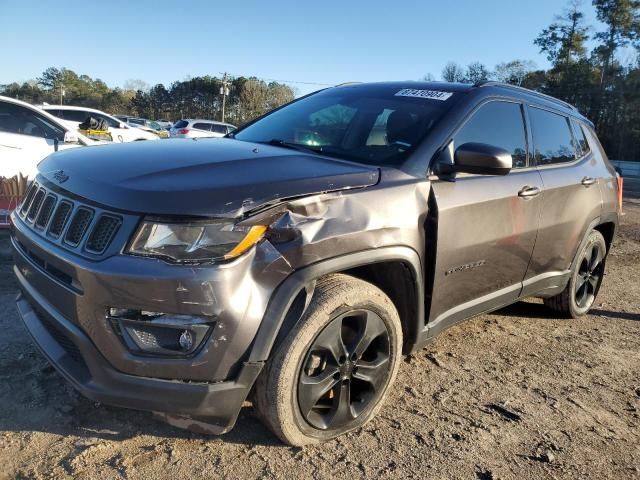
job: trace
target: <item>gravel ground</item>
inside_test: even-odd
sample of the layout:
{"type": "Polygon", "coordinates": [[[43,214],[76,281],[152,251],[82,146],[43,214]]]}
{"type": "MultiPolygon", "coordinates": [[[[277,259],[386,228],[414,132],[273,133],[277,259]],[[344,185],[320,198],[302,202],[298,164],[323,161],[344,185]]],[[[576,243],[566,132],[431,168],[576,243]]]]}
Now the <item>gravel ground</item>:
{"type": "MultiPolygon", "coordinates": [[[[640,478],[640,253],[640,201],[626,201],[621,230],[609,260],[604,284],[591,315],[575,320],[557,320],[538,300],[525,301],[492,314],[480,316],[444,333],[431,346],[404,360],[393,392],[377,418],[360,430],[322,445],[302,449],[283,446],[260,424],[249,405],[243,409],[235,429],[223,437],[209,437],[172,428],[153,419],[151,414],[99,405],[77,395],[35,350],[19,321],[13,302],[16,288],[8,259],[0,260],[0,408],[0,478],[182,478],[195,477],[265,478],[459,478],[463,479],[640,478]]],[[[0,237],[0,257],[6,252],[7,236],[0,237]]]]}

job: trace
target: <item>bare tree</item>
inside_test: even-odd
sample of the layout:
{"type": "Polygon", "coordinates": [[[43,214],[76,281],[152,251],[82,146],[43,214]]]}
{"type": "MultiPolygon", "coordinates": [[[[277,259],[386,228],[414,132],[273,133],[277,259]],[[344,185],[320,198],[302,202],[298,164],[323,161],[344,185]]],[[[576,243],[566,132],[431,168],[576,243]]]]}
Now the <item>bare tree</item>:
{"type": "Polygon", "coordinates": [[[490,71],[480,62],[476,61],[469,64],[467,68],[464,80],[469,83],[475,84],[489,79],[490,71]]]}
{"type": "Polygon", "coordinates": [[[504,62],[496,65],[493,75],[496,80],[520,86],[523,82],[527,74],[535,69],[535,65],[532,61],[522,60],[515,60],[508,62],[504,62]]]}
{"type": "Polygon", "coordinates": [[[444,81],[449,82],[461,82],[465,79],[465,74],[462,68],[457,63],[453,62],[448,62],[443,69],[442,73],[442,77],[444,81]]]}

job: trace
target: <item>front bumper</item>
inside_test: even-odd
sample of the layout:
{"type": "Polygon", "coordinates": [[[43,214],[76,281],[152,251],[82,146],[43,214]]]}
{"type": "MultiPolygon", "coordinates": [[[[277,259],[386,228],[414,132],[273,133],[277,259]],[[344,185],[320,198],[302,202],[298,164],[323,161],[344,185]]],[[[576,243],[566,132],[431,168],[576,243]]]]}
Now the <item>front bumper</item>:
{"type": "Polygon", "coordinates": [[[49,361],[71,384],[87,397],[111,405],[202,418],[222,433],[233,426],[235,419],[263,364],[263,357],[256,361],[249,360],[271,296],[278,286],[291,272],[291,267],[268,241],[264,241],[240,258],[226,264],[201,266],[176,266],[157,260],[116,254],[97,261],[85,258],[50,242],[14,215],[11,239],[15,264],[14,271],[22,292],[17,301],[18,310],[28,331],[49,361]],[[130,351],[106,315],[110,307],[136,309],[182,315],[205,315],[214,320],[211,333],[193,355],[184,357],[168,357],[144,355],[130,351]]]}
{"type": "MultiPolygon", "coordinates": [[[[48,360],[77,390],[90,399],[112,405],[143,410],[167,412],[205,418],[207,422],[216,425],[222,434],[233,427],[239,411],[262,367],[262,362],[244,363],[236,380],[210,384],[167,380],[134,376],[119,372],[109,365],[87,336],[77,327],[61,316],[34,290],[23,286],[23,290],[16,300],[18,311],[31,337],[48,360]],[[38,313],[31,305],[38,305],[38,313]]],[[[19,279],[22,273],[16,270],[19,279]]]]}

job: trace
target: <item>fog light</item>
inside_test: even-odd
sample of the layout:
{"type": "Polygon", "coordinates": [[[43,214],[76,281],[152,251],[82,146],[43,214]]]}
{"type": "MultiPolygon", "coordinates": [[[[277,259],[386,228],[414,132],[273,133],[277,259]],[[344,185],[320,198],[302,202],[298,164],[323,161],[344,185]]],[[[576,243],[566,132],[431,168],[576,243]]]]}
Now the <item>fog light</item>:
{"type": "Polygon", "coordinates": [[[115,330],[121,337],[128,349],[134,353],[164,356],[184,356],[194,354],[209,336],[215,322],[213,317],[206,317],[135,310],[119,308],[109,308],[108,316],[115,330]]]}
{"type": "Polygon", "coordinates": [[[194,341],[194,337],[192,333],[188,330],[184,330],[181,334],[179,338],[179,344],[181,348],[185,351],[190,351],[193,347],[194,341]]]}

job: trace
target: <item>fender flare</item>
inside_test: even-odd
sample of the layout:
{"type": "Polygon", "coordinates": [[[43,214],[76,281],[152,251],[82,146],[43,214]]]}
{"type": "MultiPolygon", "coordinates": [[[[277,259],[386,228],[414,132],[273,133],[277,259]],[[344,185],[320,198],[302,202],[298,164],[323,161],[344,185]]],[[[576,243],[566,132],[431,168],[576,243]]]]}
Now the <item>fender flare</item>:
{"type": "Polygon", "coordinates": [[[313,291],[317,279],[325,275],[342,271],[356,267],[389,261],[401,261],[411,269],[415,284],[417,304],[416,308],[417,314],[408,326],[411,333],[410,342],[415,342],[418,336],[424,327],[424,290],[422,270],[420,259],[415,250],[404,246],[394,246],[361,251],[325,260],[312,264],[294,272],[290,275],[280,284],[272,295],[253,343],[249,356],[248,362],[262,362],[267,360],[283,325],[286,317],[294,301],[304,288],[309,296],[313,291]]]}

